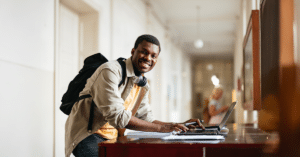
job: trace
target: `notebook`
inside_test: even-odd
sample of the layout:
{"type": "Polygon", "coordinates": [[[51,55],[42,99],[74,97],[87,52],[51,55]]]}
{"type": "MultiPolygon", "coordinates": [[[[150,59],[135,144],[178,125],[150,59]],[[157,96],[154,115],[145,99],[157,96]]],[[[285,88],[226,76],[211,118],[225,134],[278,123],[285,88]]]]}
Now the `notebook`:
{"type": "Polygon", "coordinates": [[[191,135],[221,135],[226,134],[228,133],[228,129],[223,129],[225,128],[225,124],[233,110],[236,104],[234,101],[228,109],[224,117],[219,125],[213,126],[205,126],[205,130],[199,127],[199,128],[192,129],[186,132],[183,132],[183,131],[177,134],[178,136],[191,135]]]}

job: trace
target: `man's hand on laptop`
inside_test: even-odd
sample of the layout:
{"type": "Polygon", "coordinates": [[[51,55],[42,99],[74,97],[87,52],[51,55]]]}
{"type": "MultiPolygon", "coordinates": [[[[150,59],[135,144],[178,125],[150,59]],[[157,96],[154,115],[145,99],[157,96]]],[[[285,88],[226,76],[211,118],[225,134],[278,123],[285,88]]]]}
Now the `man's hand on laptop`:
{"type": "Polygon", "coordinates": [[[168,124],[161,125],[159,132],[170,132],[174,131],[179,132],[183,131],[185,132],[190,129],[182,124],[178,123],[170,123],[168,124]]]}
{"type": "Polygon", "coordinates": [[[222,112],[226,112],[228,110],[229,106],[224,106],[221,108],[222,112]]]}
{"type": "Polygon", "coordinates": [[[202,123],[201,123],[199,119],[191,119],[187,121],[183,123],[183,124],[189,128],[193,128],[200,127],[204,130],[205,130],[205,128],[202,123]]]}

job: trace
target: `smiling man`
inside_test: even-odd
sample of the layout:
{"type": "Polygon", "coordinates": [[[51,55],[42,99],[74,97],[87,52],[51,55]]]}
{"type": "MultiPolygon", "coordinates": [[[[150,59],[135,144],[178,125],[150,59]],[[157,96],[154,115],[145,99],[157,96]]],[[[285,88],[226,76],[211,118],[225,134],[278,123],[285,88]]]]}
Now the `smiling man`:
{"type": "Polygon", "coordinates": [[[134,47],[131,52],[132,56],[131,59],[134,66],[134,69],[136,73],[144,73],[148,72],[153,69],[157,61],[158,55],[159,57],[160,49],[159,43],[158,41],[153,43],[152,42],[148,42],[147,40],[139,41],[143,39],[143,35],[140,39],[139,37],[134,47]],[[155,43],[156,43],[159,45],[153,44],[155,43]]]}
{"type": "MultiPolygon", "coordinates": [[[[143,35],[138,37],[131,52],[131,57],[123,61],[126,63],[126,75],[124,83],[119,86],[118,85],[122,79],[122,66],[116,61],[111,61],[101,65],[87,81],[86,85],[82,92],[80,92],[80,96],[85,95],[92,95],[75,103],[65,125],[65,146],[66,156],[70,156],[72,152],[76,157],[87,156],[98,156],[98,148],[97,143],[110,139],[115,139],[118,135],[118,129],[125,128],[135,130],[156,132],[187,131],[189,128],[179,123],[168,123],[155,120],[153,116],[148,102],[149,86],[147,82],[143,87],[139,87],[136,83],[143,74],[152,70],[157,62],[157,60],[161,50],[160,44],[157,38],[151,35],[143,35]],[[135,107],[132,102],[141,89],[145,90],[145,95],[136,109],[136,114],[135,111],[135,107]],[[93,101],[95,103],[92,130],[88,131],[87,129],[90,112],[90,108],[93,101]]],[[[186,122],[197,122],[199,126],[203,127],[199,120],[200,119],[191,119],[186,122]]]]}

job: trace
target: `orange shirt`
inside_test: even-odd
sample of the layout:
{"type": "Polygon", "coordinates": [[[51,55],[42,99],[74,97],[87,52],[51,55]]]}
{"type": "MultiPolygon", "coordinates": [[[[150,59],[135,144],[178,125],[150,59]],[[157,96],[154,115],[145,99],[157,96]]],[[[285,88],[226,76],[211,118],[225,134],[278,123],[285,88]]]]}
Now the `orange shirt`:
{"type": "MultiPolygon", "coordinates": [[[[108,123],[107,123],[104,125],[99,129],[95,132],[97,134],[104,138],[109,139],[114,139],[118,137],[118,130],[112,126],[108,123]]],[[[126,110],[132,111],[133,108],[138,96],[140,89],[140,87],[135,84],[134,85],[129,95],[126,99],[124,103],[124,106],[126,110]]]]}

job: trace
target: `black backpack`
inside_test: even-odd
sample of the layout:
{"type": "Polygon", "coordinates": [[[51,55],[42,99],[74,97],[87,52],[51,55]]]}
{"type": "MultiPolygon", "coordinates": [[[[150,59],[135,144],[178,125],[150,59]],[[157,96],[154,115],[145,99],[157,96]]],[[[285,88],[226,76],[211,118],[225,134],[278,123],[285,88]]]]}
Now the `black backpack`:
{"type": "MultiPolygon", "coordinates": [[[[69,84],[68,88],[66,92],[63,96],[61,101],[62,103],[60,107],[60,110],[64,113],[68,115],[69,115],[71,111],[74,104],[78,101],[85,98],[90,97],[92,96],[90,95],[84,95],[80,97],[79,98],[79,94],[84,88],[88,78],[90,78],[95,71],[100,66],[104,63],[108,62],[108,61],[101,53],[97,53],[88,57],[84,60],[84,65],[77,75],[69,84]]],[[[119,82],[119,86],[123,83],[124,83],[126,75],[126,65],[124,61],[123,62],[124,58],[119,58],[117,61],[119,62],[122,68],[122,79],[120,83],[119,82]]],[[[93,111],[93,107],[91,107],[91,111],[93,111]]],[[[90,117],[90,119],[94,116],[90,117]]],[[[94,105],[94,104],[95,103],[91,104],[94,105]]]]}

